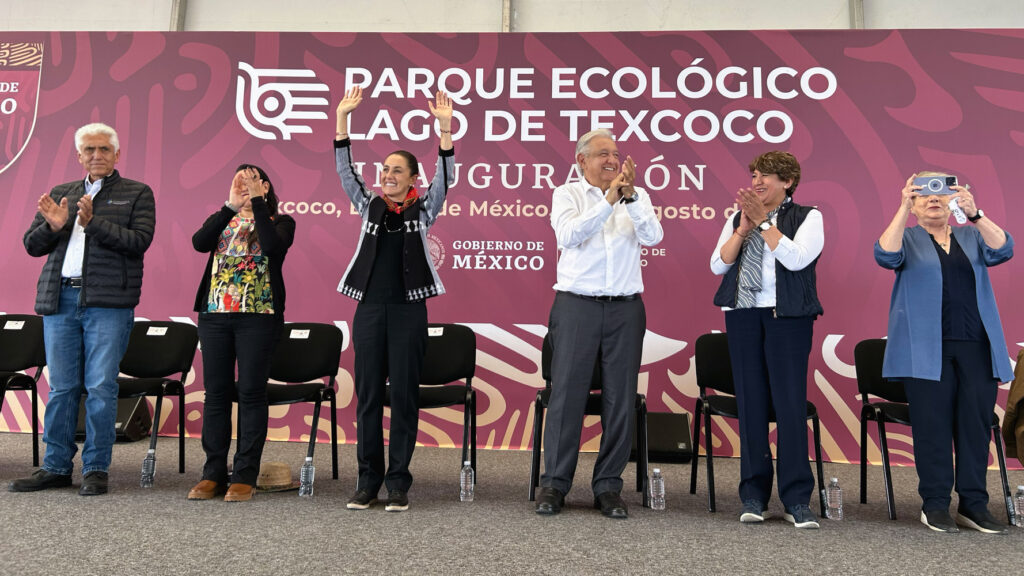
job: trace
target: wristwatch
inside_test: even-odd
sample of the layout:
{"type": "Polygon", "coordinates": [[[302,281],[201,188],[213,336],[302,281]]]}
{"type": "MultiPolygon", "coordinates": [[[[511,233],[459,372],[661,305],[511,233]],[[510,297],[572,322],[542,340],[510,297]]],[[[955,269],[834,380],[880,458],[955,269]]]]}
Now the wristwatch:
{"type": "Polygon", "coordinates": [[[766,219],[758,225],[758,228],[761,233],[768,231],[772,226],[771,220],[767,219],[766,219]]]}
{"type": "Polygon", "coordinates": [[[971,217],[968,217],[968,219],[971,223],[975,223],[985,216],[983,211],[980,209],[978,209],[975,215],[971,217]]]}

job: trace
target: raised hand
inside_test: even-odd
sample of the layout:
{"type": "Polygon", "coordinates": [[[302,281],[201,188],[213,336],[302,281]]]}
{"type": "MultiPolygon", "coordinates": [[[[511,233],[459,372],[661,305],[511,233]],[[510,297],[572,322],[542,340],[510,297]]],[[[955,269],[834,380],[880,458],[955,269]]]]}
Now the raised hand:
{"type": "Polygon", "coordinates": [[[635,163],[631,157],[632,156],[627,155],[626,159],[622,164],[620,174],[624,177],[624,181],[620,191],[623,196],[627,198],[631,198],[635,195],[635,190],[633,186],[635,179],[635,163]]]}
{"type": "Polygon", "coordinates": [[[453,113],[452,102],[446,93],[442,91],[438,91],[435,98],[435,102],[427,101],[432,115],[443,123],[446,121],[450,122],[453,113]]]}
{"type": "Polygon", "coordinates": [[[67,198],[62,198],[59,205],[47,194],[43,194],[38,201],[38,210],[50,227],[51,231],[56,232],[60,230],[66,225],[69,215],[67,198]]]}
{"type": "Polygon", "coordinates": [[[923,187],[913,185],[913,181],[916,175],[913,175],[908,178],[901,192],[901,210],[904,209],[909,212],[913,205],[916,198],[920,195],[919,192],[923,187]]]}
{"type": "Polygon", "coordinates": [[[254,168],[249,168],[242,171],[242,183],[248,193],[250,199],[257,197],[265,197],[267,185],[261,178],[258,170],[254,168]]]}
{"type": "Polygon", "coordinates": [[[957,192],[951,197],[957,199],[958,204],[967,217],[974,217],[977,213],[977,209],[973,195],[969,190],[969,186],[953,186],[949,188],[957,192]]]}
{"type": "Polygon", "coordinates": [[[239,171],[234,176],[229,191],[229,197],[228,201],[235,210],[237,212],[245,203],[245,198],[242,193],[246,190],[244,180],[243,171],[239,171]]]}
{"type": "Polygon", "coordinates": [[[362,87],[356,86],[349,89],[342,100],[338,104],[336,113],[339,115],[347,115],[357,108],[361,102],[362,98],[362,87]]]}

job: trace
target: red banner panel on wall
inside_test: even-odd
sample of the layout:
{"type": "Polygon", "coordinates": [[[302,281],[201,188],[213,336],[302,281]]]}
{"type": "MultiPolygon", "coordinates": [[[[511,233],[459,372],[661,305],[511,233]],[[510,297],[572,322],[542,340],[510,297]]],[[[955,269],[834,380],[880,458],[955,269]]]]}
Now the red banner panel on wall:
{"type": "MultiPolygon", "coordinates": [[[[637,161],[638,184],[649,191],[666,233],[662,244],[644,251],[644,300],[648,315],[640,387],[653,411],[690,412],[696,395],[692,344],[701,333],[724,329],[723,313],[711,303],[720,279],[710,273],[709,260],[725,220],[734,213],[736,190],[750,184],[748,162],[763,151],[792,151],[803,165],[796,201],[818,206],[825,218],[826,244],[816,271],[825,314],[816,321],[807,394],[820,410],[826,459],[858,460],[859,408],[852,348],[860,339],[884,336],[893,274],[875,265],[871,247],[896,211],[905,179],[920,170],[940,170],[968,183],[984,213],[1016,235],[1012,206],[1024,150],[1024,30],[869,31],[486,34],[200,33],[0,33],[0,263],[0,312],[31,313],[42,260],[29,257],[20,243],[41,195],[57,184],[85,177],[74,151],[73,132],[84,123],[101,120],[119,130],[121,174],[153,186],[157,202],[157,235],[146,257],[144,287],[137,317],[194,322],[193,300],[207,257],[192,250],[190,238],[206,217],[224,203],[235,167],[244,162],[264,166],[298,231],[284,270],[288,293],[286,320],[334,322],[347,334],[339,375],[339,428],[347,442],[356,439],[350,325],[356,303],[335,290],[356,246],[360,224],[334,174],[334,109],[348,85],[364,86],[364,100],[351,119],[352,152],[366,181],[376,186],[378,165],[391,150],[406,149],[419,156],[424,187],[434,173],[438,136],[426,103],[438,89],[453,95],[457,182],[427,240],[448,294],[428,301],[430,321],[467,324],[478,334],[478,422],[481,447],[522,448],[531,444],[532,400],[543,384],[540,372],[541,345],[553,296],[557,252],[549,216],[552,189],[580,177],[573,160],[575,139],[595,127],[615,131],[620,150],[637,161]]],[[[990,270],[1011,355],[1018,351],[1024,310],[1011,306],[1020,263],[1014,260],[990,270]]],[[[422,414],[419,441],[433,446],[461,443],[462,411],[448,408],[422,414]]],[[[271,438],[297,440],[308,434],[311,406],[271,407],[271,438]]],[[[20,392],[9,394],[0,417],[0,429],[27,430],[30,401],[20,392]]],[[[189,435],[200,433],[203,393],[199,355],[184,409],[189,435]]],[[[738,452],[735,424],[716,422],[715,445],[723,455],[738,452]]],[[[910,429],[895,429],[889,440],[894,454],[911,455],[910,429]]],[[[597,418],[586,420],[585,447],[596,448],[600,427],[597,418]]],[[[174,433],[179,407],[167,405],[161,431],[174,433]]],[[[321,440],[328,438],[329,419],[321,419],[321,440]]],[[[868,458],[879,455],[873,439],[868,458]]]]}

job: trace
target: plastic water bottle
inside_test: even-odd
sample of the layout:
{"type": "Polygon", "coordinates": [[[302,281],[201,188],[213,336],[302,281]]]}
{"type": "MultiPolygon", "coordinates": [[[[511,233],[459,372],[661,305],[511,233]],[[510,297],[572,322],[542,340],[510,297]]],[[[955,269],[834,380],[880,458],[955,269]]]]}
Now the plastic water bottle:
{"type": "Polygon", "coordinates": [[[315,472],[315,468],[313,464],[311,456],[307,456],[300,470],[300,475],[299,497],[311,497],[313,494],[313,487],[315,472]]]}
{"type": "Polygon", "coordinates": [[[460,501],[465,502],[470,502],[474,501],[475,483],[475,472],[469,460],[465,461],[460,473],[460,501]]]}
{"type": "Polygon", "coordinates": [[[153,486],[155,473],[155,449],[149,448],[146,456],[143,461],[141,469],[140,487],[145,488],[152,488],[153,486]]]}
{"type": "Polygon", "coordinates": [[[1024,528],[1024,485],[1019,485],[1014,498],[1014,503],[1015,519],[1014,524],[1018,527],[1024,528]]]}
{"type": "Polygon", "coordinates": [[[650,509],[658,511],[665,510],[666,507],[665,480],[660,468],[654,468],[650,482],[650,509]]]}
{"type": "Polygon", "coordinates": [[[841,520],[844,518],[842,497],[842,490],[836,477],[833,477],[826,489],[826,517],[832,520],[841,520]]]}

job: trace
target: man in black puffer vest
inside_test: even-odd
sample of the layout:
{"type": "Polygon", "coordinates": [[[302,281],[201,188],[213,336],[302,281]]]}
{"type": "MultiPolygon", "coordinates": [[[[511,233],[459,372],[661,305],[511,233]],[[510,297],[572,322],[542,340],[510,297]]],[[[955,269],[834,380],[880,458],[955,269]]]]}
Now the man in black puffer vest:
{"type": "Polygon", "coordinates": [[[81,127],[74,136],[78,159],[87,172],[85,178],[57,186],[39,198],[38,211],[23,240],[29,256],[48,256],[37,284],[36,313],[44,316],[44,331],[50,390],[44,418],[44,439],[46,450],[42,467],[29,477],[11,482],[10,491],[23,492],[70,486],[76,447],[74,439],[81,393],[86,391],[86,437],[82,454],[82,483],[79,493],[84,496],[106,494],[109,467],[115,435],[118,366],[126,348],[140,296],[143,273],[143,257],[152,240],[155,226],[155,204],[153,191],[146,184],[121,178],[114,166],[119,158],[119,141],[114,129],[98,122],[81,127]]]}

